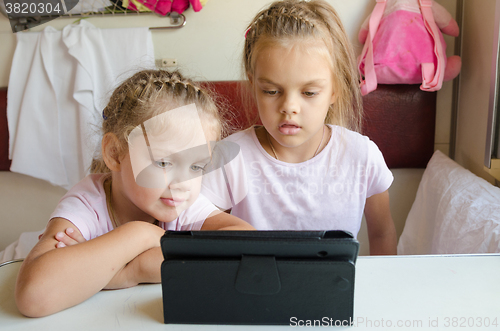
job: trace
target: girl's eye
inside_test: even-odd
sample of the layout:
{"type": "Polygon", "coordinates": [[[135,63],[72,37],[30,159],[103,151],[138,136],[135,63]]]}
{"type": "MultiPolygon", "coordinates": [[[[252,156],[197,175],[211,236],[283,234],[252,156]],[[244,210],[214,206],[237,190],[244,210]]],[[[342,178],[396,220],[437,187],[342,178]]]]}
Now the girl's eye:
{"type": "Polygon", "coordinates": [[[316,93],[318,92],[313,92],[308,91],[304,92],[304,96],[305,95],[308,97],[312,97],[318,94],[316,93]]]}
{"type": "Polygon", "coordinates": [[[160,168],[164,169],[168,168],[172,166],[172,163],[167,161],[159,160],[160,161],[155,161],[155,165],[160,168]]]}
{"type": "Polygon", "coordinates": [[[273,95],[271,96],[278,94],[278,91],[274,90],[263,90],[264,93],[269,95],[273,95]]]}
{"type": "Polygon", "coordinates": [[[197,165],[191,165],[190,168],[192,171],[196,172],[204,170],[204,167],[197,165]]]}

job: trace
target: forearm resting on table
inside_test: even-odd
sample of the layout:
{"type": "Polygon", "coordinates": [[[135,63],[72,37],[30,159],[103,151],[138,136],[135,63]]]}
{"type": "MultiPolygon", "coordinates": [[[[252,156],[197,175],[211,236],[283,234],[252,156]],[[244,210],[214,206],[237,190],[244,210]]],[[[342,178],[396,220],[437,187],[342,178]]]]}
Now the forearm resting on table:
{"type": "Polygon", "coordinates": [[[141,283],[161,283],[161,263],[163,262],[164,258],[160,247],[154,247],[142,253],[136,257],[117,273],[105,287],[104,289],[117,289],[135,286],[141,283]]]}
{"type": "MultiPolygon", "coordinates": [[[[160,247],[155,247],[144,252],[136,257],[117,273],[105,287],[105,289],[116,289],[134,286],[140,283],[157,283],[161,282],[161,264],[164,258],[160,247]]],[[[209,215],[202,227],[202,230],[221,230],[225,231],[234,230],[256,230],[250,224],[234,216],[221,212],[216,211],[209,215]]]]}
{"type": "Polygon", "coordinates": [[[69,221],[63,219],[50,222],[44,235],[39,242],[28,255],[20,269],[16,285],[15,296],[16,302],[21,313],[28,316],[37,317],[48,315],[75,305],[84,301],[105,287],[124,266],[138,255],[151,248],[159,245],[159,241],[162,231],[155,233],[154,225],[143,222],[130,222],[102,236],[76,245],[56,249],[54,235],[68,227],[69,221]]]}

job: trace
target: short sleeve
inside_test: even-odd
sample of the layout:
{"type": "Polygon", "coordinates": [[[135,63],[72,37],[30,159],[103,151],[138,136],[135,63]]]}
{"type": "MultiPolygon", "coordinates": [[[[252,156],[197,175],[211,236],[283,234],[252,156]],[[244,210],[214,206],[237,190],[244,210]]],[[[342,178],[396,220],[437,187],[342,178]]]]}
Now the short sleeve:
{"type": "Polygon", "coordinates": [[[75,225],[87,241],[97,237],[112,230],[113,226],[109,217],[106,202],[106,197],[102,183],[107,177],[107,175],[99,174],[93,174],[87,176],[78,183],[65,194],[50,217],[50,219],[57,217],[63,218],[68,220],[75,225]]]}
{"type": "Polygon", "coordinates": [[[392,183],[394,178],[391,171],[389,169],[379,148],[374,142],[370,140],[368,144],[368,151],[367,168],[368,177],[367,198],[385,191],[388,190],[392,183]]]}
{"type": "Polygon", "coordinates": [[[55,211],[51,214],[50,219],[58,217],[59,218],[63,218],[74,224],[82,234],[85,239],[88,240],[95,238],[99,235],[95,225],[98,221],[98,215],[88,202],[76,196],[68,195],[63,198],[56,207],[55,211]]]}

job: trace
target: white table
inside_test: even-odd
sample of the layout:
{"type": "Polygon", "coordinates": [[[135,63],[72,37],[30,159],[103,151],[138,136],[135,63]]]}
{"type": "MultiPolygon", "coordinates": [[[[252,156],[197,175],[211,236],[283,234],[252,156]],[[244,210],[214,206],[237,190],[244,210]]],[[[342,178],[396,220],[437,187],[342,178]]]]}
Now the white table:
{"type": "MultiPolygon", "coordinates": [[[[410,256],[378,257],[359,257],[356,266],[355,299],[354,314],[355,330],[500,330],[500,255],[410,256]]],[[[13,295],[15,280],[21,262],[15,262],[0,267],[0,331],[19,330],[35,331],[50,330],[106,330],[149,330],[255,330],[302,329],[302,327],[278,326],[231,326],[167,325],[163,324],[161,285],[143,285],[128,289],[113,291],[102,291],[83,303],[59,313],[47,317],[35,319],[23,317],[16,308],[13,295]]]]}

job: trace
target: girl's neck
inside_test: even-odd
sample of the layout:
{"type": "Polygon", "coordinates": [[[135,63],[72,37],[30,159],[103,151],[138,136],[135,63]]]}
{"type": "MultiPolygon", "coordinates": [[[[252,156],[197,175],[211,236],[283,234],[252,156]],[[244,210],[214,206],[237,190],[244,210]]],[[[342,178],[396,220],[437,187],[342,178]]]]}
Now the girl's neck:
{"type": "Polygon", "coordinates": [[[267,131],[264,126],[258,127],[255,130],[258,140],[266,152],[272,157],[280,161],[291,163],[301,163],[313,158],[323,150],[329,142],[331,134],[331,130],[328,126],[324,125],[322,130],[312,137],[310,140],[299,146],[293,147],[285,147],[278,143],[267,131]]]}

